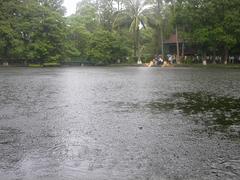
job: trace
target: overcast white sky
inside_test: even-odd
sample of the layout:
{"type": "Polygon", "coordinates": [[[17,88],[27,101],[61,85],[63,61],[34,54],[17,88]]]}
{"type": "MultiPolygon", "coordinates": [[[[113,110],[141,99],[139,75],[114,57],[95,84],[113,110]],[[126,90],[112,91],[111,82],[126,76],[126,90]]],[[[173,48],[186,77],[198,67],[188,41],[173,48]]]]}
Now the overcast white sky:
{"type": "Polygon", "coordinates": [[[68,16],[74,13],[75,13],[77,1],[78,2],[82,0],[64,0],[64,4],[62,4],[66,7],[67,11],[66,16],[68,16]]]}

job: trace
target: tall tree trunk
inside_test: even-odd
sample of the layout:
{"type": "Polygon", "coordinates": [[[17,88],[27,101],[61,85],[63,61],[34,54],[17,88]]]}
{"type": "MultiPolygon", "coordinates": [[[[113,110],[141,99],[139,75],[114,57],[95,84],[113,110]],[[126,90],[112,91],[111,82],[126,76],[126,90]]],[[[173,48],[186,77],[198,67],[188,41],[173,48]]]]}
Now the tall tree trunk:
{"type": "Polygon", "coordinates": [[[203,65],[207,65],[206,52],[204,49],[202,60],[203,65]]]}
{"type": "Polygon", "coordinates": [[[185,43],[183,41],[182,46],[182,55],[181,55],[183,59],[185,55],[185,43]]]}
{"type": "Polygon", "coordinates": [[[179,51],[179,47],[178,34],[178,28],[176,24],[176,47],[177,51],[176,60],[177,64],[180,64],[180,58],[179,53],[180,55],[179,51]]]}
{"type": "Polygon", "coordinates": [[[154,38],[155,40],[155,46],[154,50],[155,52],[153,53],[158,54],[162,53],[161,52],[161,31],[159,26],[158,26],[156,31],[155,34],[154,38]]]}
{"type": "Polygon", "coordinates": [[[118,0],[117,3],[117,10],[119,13],[120,9],[120,1],[118,0]]]}
{"type": "Polygon", "coordinates": [[[137,62],[138,64],[142,64],[141,58],[140,43],[140,38],[139,40],[140,36],[140,30],[141,29],[137,28],[137,34],[136,41],[137,39],[136,46],[137,44],[136,48],[137,52],[136,50],[137,56],[137,62]]]}
{"type": "Polygon", "coordinates": [[[224,64],[228,64],[228,60],[229,50],[227,46],[225,46],[224,49],[224,64]]]}
{"type": "Polygon", "coordinates": [[[216,49],[214,47],[213,54],[213,64],[216,64],[216,49]]]}
{"type": "Polygon", "coordinates": [[[139,53],[139,28],[138,28],[134,30],[134,54],[133,54],[135,62],[137,59],[138,61],[139,53]]]}
{"type": "Polygon", "coordinates": [[[99,9],[99,0],[96,0],[96,4],[97,14],[97,18],[99,24],[101,20],[99,9]]]}
{"type": "Polygon", "coordinates": [[[11,47],[10,41],[7,41],[5,46],[4,49],[4,57],[3,55],[4,59],[4,62],[8,62],[9,58],[10,58],[9,51],[9,50],[11,47]]]}
{"type": "Polygon", "coordinates": [[[134,30],[133,34],[134,36],[134,40],[133,44],[134,42],[133,47],[133,55],[135,59],[137,55],[137,42],[138,44],[137,39],[137,30],[134,30]]]}
{"type": "MultiPolygon", "coordinates": [[[[158,34],[157,38],[158,36],[157,42],[158,40],[157,54],[158,54],[162,53],[163,56],[163,27],[162,29],[161,25],[158,25],[157,28],[157,36],[158,34]]],[[[161,18],[161,3],[160,1],[162,0],[157,0],[157,10],[158,18],[161,18]]]]}
{"type": "Polygon", "coordinates": [[[162,58],[164,61],[164,46],[163,33],[163,29],[161,27],[161,46],[162,58]]]}

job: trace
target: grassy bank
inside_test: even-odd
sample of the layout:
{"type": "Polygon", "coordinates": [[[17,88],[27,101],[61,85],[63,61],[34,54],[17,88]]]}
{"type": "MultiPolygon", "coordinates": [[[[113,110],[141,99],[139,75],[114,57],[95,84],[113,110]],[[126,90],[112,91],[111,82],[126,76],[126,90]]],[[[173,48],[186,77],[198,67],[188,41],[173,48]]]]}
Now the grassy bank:
{"type": "Polygon", "coordinates": [[[29,64],[28,67],[36,68],[47,67],[59,67],[62,65],[58,63],[44,63],[42,64],[29,64]]]}
{"type": "MultiPolygon", "coordinates": [[[[200,64],[173,64],[168,67],[181,67],[198,68],[227,68],[236,69],[240,69],[240,64],[226,64],[228,65],[222,64],[210,64],[206,65],[200,64]]],[[[45,63],[43,64],[31,64],[27,65],[19,64],[11,64],[8,66],[6,66],[0,65],[0,67],[28,67],[35,68],[52,67],[58,67],[65,66],[59,63],[45,63]]],[[[103,66],[114,67],[147,67],[143,64],[139,64],[141,65],[134,63],[124,63],[120,64],[113,64],[105,65],[103,66]]],[[[71,65],[74,66],[79,66],[80,68],[80,65],[71,65]]],[[[161,67],[159,66],[152,66],[155,67],[161,67]]],[[[90,66],[92,65],[88,65],[86,66],[90,66]]],[[[97,66],[99,65],[94,65],[97,66]]],[[[92,66],[94,66],[93,64],[92,66]]]]}

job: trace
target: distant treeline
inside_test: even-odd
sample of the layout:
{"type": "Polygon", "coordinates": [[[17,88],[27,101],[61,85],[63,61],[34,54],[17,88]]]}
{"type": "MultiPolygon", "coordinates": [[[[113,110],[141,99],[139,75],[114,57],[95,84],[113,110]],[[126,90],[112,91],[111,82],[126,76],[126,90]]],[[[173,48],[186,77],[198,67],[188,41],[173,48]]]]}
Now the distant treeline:
{"type": "Polygon", "coordinates": [[[64,0],[0,0],[0,63],[4,62],[24,64],[37,63],[41,64],[46,63],[75,63],[104,64],[134,62],[138,60],[147,61],[154,57],[157,54],[161,54],[166,59],[168,52],[165,42],[171,34],[176,34],[176,58],[177,62],[184,62],[184,47],[180,53],[179,44],[180,40],[189,46],[195,47],[196,54],[204,60],[209,56],[221,56],[225,64],[228,60],[229,55],[240,55],[240,9],[240,0],[139,0],[79,0],[77,6],[76,13],[68,17],[64,17],[65,8],[62,5],[64,0]]]}

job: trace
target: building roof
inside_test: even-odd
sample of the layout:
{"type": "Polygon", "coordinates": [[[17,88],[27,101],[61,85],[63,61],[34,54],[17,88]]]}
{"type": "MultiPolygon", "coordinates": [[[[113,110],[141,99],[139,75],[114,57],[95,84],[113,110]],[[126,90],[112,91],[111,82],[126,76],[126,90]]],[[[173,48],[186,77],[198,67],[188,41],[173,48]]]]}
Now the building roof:
{"type": "MultiPolygon", "coordinates": [[[[164,43],[165,44],[175,44],[176,42],[176,34],[171,34],[169,38],[170,39],[165,40],[164,43]]],[[[183,42],[181,38],[178,38],[179,43],[182,43],[183,42]]]]}

